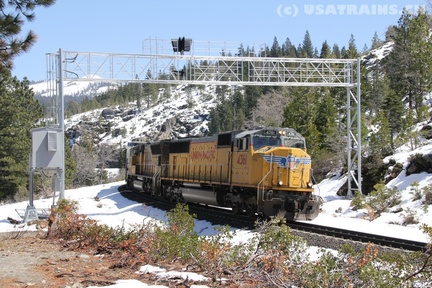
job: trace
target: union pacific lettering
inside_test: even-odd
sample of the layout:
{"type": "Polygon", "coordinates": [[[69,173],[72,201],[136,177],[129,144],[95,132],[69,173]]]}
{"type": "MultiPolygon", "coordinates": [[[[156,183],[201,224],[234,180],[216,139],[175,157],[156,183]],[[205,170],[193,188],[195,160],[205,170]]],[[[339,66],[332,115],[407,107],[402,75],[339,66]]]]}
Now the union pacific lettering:
{"type": "Polygon", "coordinates": [[[211,160],[216,159],[216,150],[212,149],[213,150],[198,151],[194,151],[190,152],[191,161],[192,160],[211,160]]]}

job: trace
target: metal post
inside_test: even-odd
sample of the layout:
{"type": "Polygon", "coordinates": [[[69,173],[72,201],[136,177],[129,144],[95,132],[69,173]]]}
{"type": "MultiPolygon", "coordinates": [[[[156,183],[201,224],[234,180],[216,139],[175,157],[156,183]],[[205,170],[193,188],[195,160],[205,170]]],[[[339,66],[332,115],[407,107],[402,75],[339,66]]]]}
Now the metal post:
{"type": "Polygon", "coordinates": [[[362,146],[361,131],[361,74],[360,76],[361,71],[360,66],[361,62],[359,57],[357,60],[357,102],[358,100],[357,107],[357,139],[358,143],[357,150],[357,156],[358,182],[358,190],[361,194],[362,192],[362,185],[361,156],[362,158],[361,151],[362,146]]]}
{"type": "Polygon", "coordinates": [[[26,223],[33,220],[38,220],[39,218],[35,206],[34,208],[33,193],[33,184],[34,170],[31,166],[32,160],[32,156],[30,153],[29,160],[29,203],[27,207],[26,208],[25,213],[23,217],[23,223],[26,223]]]}
{"type": "MultiPolygon", "coordinates": [[[[351,148],[352,143],[351,138],[351,94],[349,86],[347,89],[347,104],[346,102],[347,118],[346,122],[347,124],[347,166],[348,170],[347,172],[348,176],[347,183],[347,198],[350,199],[352,198],[352,189],[351,185],[352,175],[351,167],[352,165],[351,158],[352,150],[351,152],[352,146],[351,148]]],[[[351,78],[351,69],[348,69],[346,79],[347,83],[349,83],[351,78]]]]}
{"type": "Polygon", "coordinates": [[[59,49],[58,56],[58,96],[60,99],[59,120],[59,124],[61,131],[59,147],[61,157],[62,161],[61,160],[60,175],[60,188],[59,199],[64,199],[65,197],[64,193],[65,185],[65,156],[64,133],[65,135],[64,126],[64,106],[63,83],[63,62],[62,51],[63,50],[59,49]]]}

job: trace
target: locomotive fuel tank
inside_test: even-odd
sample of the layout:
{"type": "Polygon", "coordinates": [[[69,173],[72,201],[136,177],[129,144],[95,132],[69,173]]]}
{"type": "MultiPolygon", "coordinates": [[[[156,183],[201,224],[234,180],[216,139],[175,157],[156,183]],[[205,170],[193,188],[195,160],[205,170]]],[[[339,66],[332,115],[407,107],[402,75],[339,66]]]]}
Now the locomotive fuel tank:
{"type": "Polygon", "coordinates": [[[183,198],[186,202],[195,203],[199,203],[207,205],[219,206],[223,203],[218,202],[217,192],[213,191],[214,190],[210,187],[202,187],[201,185],[195,184],[188,184],[181,188],[181,193],[183,198]]]}

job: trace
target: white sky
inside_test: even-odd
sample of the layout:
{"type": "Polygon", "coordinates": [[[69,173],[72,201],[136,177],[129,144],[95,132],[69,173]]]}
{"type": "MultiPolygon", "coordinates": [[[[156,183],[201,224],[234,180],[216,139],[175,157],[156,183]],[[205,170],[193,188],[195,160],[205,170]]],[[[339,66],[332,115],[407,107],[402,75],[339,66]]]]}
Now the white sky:
{"type": "Polygon", "coordinates": [[[388,26],[396,24],[404,7],[417,11],[419,5],[426,5],[426,0],[365,0],[361,1],[331,0],[305,2],[301,0],[243,0],[231,1],[227,0],[209,1],[188,0],[184,1],[151,0],[147,1],[137,0],[110,1],[104,0],[57,0],[55,4],[48,8],[39,8],[35,10],[36,20],[23,26],[23,34],[32,29],[38,36],[38,41],[30,52],[22,55],[16,59],[13,75],[21,79],[26,76],[29,80],[37,81],[46,79],[46,53],[56,52],[59,48],[68,51],[126,53],[142,53],[143,40],[151,38],[166,39],[185,37],[200,41],[218,41],[234,43],[242,43],[245,47],[266,44],[271,46],[275,36],[281,46],[288,36],[294,45],[302,44],[306,30],[309,31],[313,44],[319,51],[325,39],[331,45],[347,46],[352,33],[358,49],[362,50],[365,44],[370,46],[375,31],[382,40],[388,26]]]}

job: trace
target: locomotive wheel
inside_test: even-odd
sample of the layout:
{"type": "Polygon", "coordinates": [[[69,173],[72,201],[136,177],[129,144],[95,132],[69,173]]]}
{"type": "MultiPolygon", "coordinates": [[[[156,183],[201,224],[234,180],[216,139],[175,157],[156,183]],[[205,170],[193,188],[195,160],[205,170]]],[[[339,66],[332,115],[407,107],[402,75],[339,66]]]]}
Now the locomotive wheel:
{"type": "Polygon", "coordinates": [[[170,201],[175,203],[179,203],[179,199],[178,195],[174,194],[172,194],[170,198],[170,201]]]}
{"type": "Polygon", "coordinates": [[[251,217],[253,217],[255,214],[255,206],[253,205],[248,205],[245,211],[246,216],[251,217]]]}
{"type": "Polygon", "coordinates": [[[234,203],[233,202],[231,206],[232,208],[232,212],[234,215],[238,215],[240,211],[238,204],[234,203]]]}

